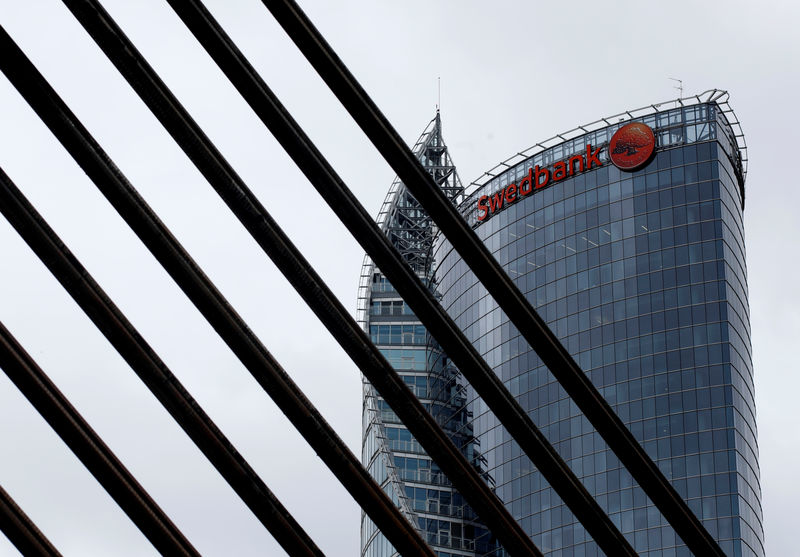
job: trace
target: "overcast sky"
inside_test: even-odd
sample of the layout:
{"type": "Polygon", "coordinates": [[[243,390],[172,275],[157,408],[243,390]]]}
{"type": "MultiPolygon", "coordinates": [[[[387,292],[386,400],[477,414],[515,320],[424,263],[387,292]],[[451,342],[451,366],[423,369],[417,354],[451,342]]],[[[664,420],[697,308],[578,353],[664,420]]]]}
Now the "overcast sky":
{"type": "MultiPolygon", "coordinates": [[[[503,159],[557,133],[619,112],[678,97],[672,77],[683,80],[685,96],[714,88],[727,90],[747,138],[749,161],[745,215],[766,546],[771,556],[796,553],[797,500],[800,496],[799,378],[795,350],[800,331],[797,291],[800,194],[796,177],[798,113],[792,106],[798,90],[798,4],[793,2],[636,2],[314,1],[300,3],[403,137],[412,143],[435,113],[439,76],[444,136],[463,181],[468,183],[503,159]]],[[[358,555],[360,510],[13,88],[0,75],[0,164],[325,552],[335,556],[358,555]]],[[[0,23],[9,32],[357,455],[360,451],[360,374],[70,14],[58,0],[0,1],[0,23]]],[[[0,318],[204,555],[281,555],[277,545],[8,224],[0,218],[0,318]]],[[[363,253],[163,0],[108,0],[105,6],[345,304],[353,309],[363,253]]],[[[2,373],[0,378],[0,483],[66,556],[153,555],[153,548],[2,373]]],[[[207,5],[373,215],[394,176],[258,0],[209,0],[207,5]]],[[[0,555],[15,555],[14,547],[0,535],[0,555]]]]}

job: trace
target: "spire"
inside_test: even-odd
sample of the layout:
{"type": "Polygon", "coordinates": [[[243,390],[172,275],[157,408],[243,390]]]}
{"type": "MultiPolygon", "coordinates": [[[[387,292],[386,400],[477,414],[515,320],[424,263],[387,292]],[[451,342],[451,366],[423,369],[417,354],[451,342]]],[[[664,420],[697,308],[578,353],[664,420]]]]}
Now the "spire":
{"type": "MultiPolygon", "coordinates": [[[[438,554],[474,556],[494,550],[493,539],[466,502],[390,409],[371,384],[364,380],[364,463],[405,515],[423,534],[438,554]]],[[[405,304],[370,258],[366,256],[360,279],[358,309],[359,321],[398,372],[466,456],[474,461],[480,457],[471,427],[450,420],[464,409],[463,378],[417,318],[405,310],[405,304]]],[[[433,290],[433,239],[436,233],[432,220],[399,178],[395,177],[377,218],[380,227],[408,264],[433,290]]],[[[435,183],[454,204],[463,200],[464,190],[443,138],[440,110],[437,105],[436,113],[411,149],[435,183]]],[[[374,555],[377,547],[386,547],[384,536],[376,531],[366,517],[362,522],[362,556],[374,555]]],[[[386,548],[385,555],[397,555],[386,548]]]]}
{"type": "MultiPolygon", "coordinates": [[[[386,234],[413,268],[424,276],[428,274],[430,267],[430,258],[433,240],[433,231],[431,227],[431,219],[404,185],[400,182],[390,195],[394,195],[393,206],[386,223],[386,234]]],[[[414,153],[437,185],[453,203],[459,203],[463,197],[464,189],[442,136],[441,114],[437,108],[436,115],[428,124],[413,148],[414,153]]]]}

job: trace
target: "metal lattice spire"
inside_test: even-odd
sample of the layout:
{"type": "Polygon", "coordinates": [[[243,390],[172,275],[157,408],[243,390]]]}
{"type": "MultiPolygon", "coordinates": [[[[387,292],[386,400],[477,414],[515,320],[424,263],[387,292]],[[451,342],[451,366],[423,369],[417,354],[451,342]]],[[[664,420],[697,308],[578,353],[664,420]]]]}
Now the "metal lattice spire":
{"type": "MultiPolygon", "coordinates": [[[[476,539],[487,540],[491,537],[445,476],[400,422],[369,382],[364,380],[364,434],[363,461],[401,510],[417,527],[433,548],[455,555],[471,556],[476,554],[476,539]],[[423,502],[413,497],[421,488],[429,494],[423,502]],[[418,468],[410,469],[402,464],[412,460],[418,468]],[[431,524],[437,524],[435,531],[431,531],[431,524]]],[[[396,369],[451,437],[457,446],[470,447],[474,441],[463,428],[457,431],[447,418],[463,410],[464,398],[457,395],[459,372],[447,359],[416,317],[406,311],[404,303],[369,257],[365,257],[359,294],[359,320],[379,347],[387,353],[401,349],[406,359],[393,362],[396,369]],[[404,331],[396,337],[386,339],[379,331],[397,329],[404,331]]],[[[427,282],[432,276],[432,250],[435,227],[427,213],[399,179],[395,177],[377,219],[380,227],[417,275],[427,282]]],[[[455,205],[463,199],[464,190],[443,138],[439,110],[411,149],[437,185],[455,205]]],[[[385,543],[364,516],[364,552],[369,545],[385,543]]]]}
{"type": "MultiPolygon", "coordinates": [[[[426,276],[430,269],[430,257],[433,239],[430,218],[413,195],[402,185],[396,191],[392,210],[387,221],[385,230],[389,238],[416,272],[426,276]]],[[[435,182],[452,202],[457,203],[461,200],[464,190],[446,146],[443,140],[440,112],[436,114],[412,149],[424,167],[430,174],[435,182]]]]}

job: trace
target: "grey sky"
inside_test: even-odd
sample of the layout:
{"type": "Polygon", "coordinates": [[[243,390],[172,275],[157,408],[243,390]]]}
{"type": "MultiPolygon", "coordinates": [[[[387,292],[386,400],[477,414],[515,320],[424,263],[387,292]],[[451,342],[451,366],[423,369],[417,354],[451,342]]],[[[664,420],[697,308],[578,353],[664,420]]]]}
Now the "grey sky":
{"type": "MultiPolygon", "coordinates": [[[[800,129],[797,111],[789,107],[799,85],[798,4],[790,2],[591,2],[317,1],[300,3],[404,138],[413,142],[435,112],[439,76],[445,140],[466,183],[501,160],[555,134],[611,114],[677,97],[671,77],[682,79],[686,95],[714,88],[726,89],[746,134],[750,158],[745,216],[767,551],[774,556],[796,552],[796,502],[800,496],[798,380],[793,352],[800,330],[795,285],[800,227],[794,213],[800,202],[792,167],[796,160],[793,130],[800,129]]],[[[328,555],[358,555],[360,510],[7,81],[0,76],[0,164],[328,555]]],[[[355,368],[62,4],[54,0],[0,1],[0,21],[354,451],[360,453],[360,378],[355,368]]],[[[282,552],[4,219],[0,219],[0,317],[204,555],[276,555],[282,552]]],[[[341,299],[353,309],[362,251],[163,1],[110,0],[103,3],[341,299]]],[[[152,555],[154,550],[3,374],[0,376],[0,482],[66,555],[152,555]]],[[[373,215],[394,176],[258,0],[208,1],[208,6],[373,215]]],[[[14,547],[0,536],[0,555],[15,555],[14,547]]]]}

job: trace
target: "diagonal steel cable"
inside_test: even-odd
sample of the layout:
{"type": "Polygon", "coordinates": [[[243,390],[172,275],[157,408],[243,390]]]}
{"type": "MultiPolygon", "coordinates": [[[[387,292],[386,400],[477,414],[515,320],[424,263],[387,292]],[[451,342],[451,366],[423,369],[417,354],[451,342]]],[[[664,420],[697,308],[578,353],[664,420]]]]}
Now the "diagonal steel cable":
{"type": "MultiPolygon", "coordinates": [[[[198,552],[97,434],[5,327],[0,322],[0,367],[105,489],[159,552],[166,555],[199,556],[198,552]]],[[[10,189],[16,189],[5,174],[0,169],[0,209],[7,215],[10,210],[6,195],[10,189]]]]}
{"type": "MultiPolygon", "coordinates": [[[[412,525],[405,520],[391,501],[288,375],[263,346],[240,317],[139,195],[96,142],[6,33],[0,29],[0,47],[4,52],[0,67],[47,125],[195,305],[340,481],[375,523],[386,530],[388,539],[405,555],[434,555],[412,525]]],[[[298,541],[295,536],[300,526],[278,521],[271,525],[262,513],[262,521],[281,544],[298,541]]],[[[308,538],[303,545],[284,546],[291,555],[322,554],[308,538]]]]}
{"type": "MultiPolygon", "coordinates": [[[[109,34],[108,29],[115,25],[96,2],[67,2],[68,6],[78,4],[73,11],[87,28],[107,54],[178,142],[191,157],[212,183],[222,170],[231,177],[233,171],[225,164],[208,167],[207,153],[197,149],[197,143],[204,141],[199,128],[187,132],[185,124],[190,118],[118,28],[109,34]],[[180,112],[177,124],[175,111],[165,110],[166,106],[175,106],[180,112]]],[[[483,372],[473,383],[493,386],[495,399],[505,396],[498,413],[501,420],[506,416],[527,420],[521,429],[522,446],[533,460],[559,488],[568,504],[572,505],[600,542],[610,553],[634,555],[633,549],[591,496],[518,405],[516,416],[510,407],[517,403],[473,349],[472,359],[467,365],[471,368],[477,365],[483,372]]],[[[259,226],[258,213],[267,213],[244,184],[236,192],[229,178],[214,186],[268,254],[274,242],[264,235],[263,226],[259,226]],[[241,203],[244,196],[247,203],[241,203]]],[[[329,182],[333,179],[341,183],[327,164],[314,160],[316,170],[326,174],[329,182]]],[[[367,214],[361,209],[359,224],[366,230],[378,230],[367,214]]],[[[397,256],[393,262],[408,272],[401,258],[397,256]]],[[[462,337],[461,351],[472,348],[462,337]]],[[[389,241],[378,231],[381,241],[387,246],[389,241]]],[[[221,32],[221,28],[210,31],[218,36],[221,32]]],[[[326,186],[318,182],[317,187],[324,190],[326,186]]],[[[512,547],[506,543],[506,549],[512,552],[512,547]]],[[[359,329],[351,320],[352,329],[359,329]]],[[[307,138],[301,136],[300,141],[307,142],[307,138]]],[[[437,332],[432,330],[433,336],[438,338],[437,332]]],[[[501,538],[505,534],[494,532],[501,538]]]]}
{"type": "Polygon", "coordinates": [[[366,376],[383,389],[381,393],[401,418],[414,424],[411,430],[421,440],[426,439],[426,450],[441,457],[437,462],[444,470],[452,472],[451,480],[461,482],[462,493],[468,494],[475,508],[480,509],[489,524],[496,525],[495,531],[510,551],[520,554],[541,555],[528,537],[485,483],[433,420],[356,323],[273,220],[227,162],[100,5],[95,2],[67,2],[68,6],[123,74],[211,184],[316,312],[343,346],[350,345],[349,352],[366,376]]]}
{"type": "MultiPolygon", "coordinates": [[[[694,554],[723,556],[724,552],[633,436],[560,342],[497,262],[490,252],[438,188],[376,105],[294,0],[261,0],[407,187],[413,194],[502,309],[638,483],[694,554]]],[[[516,432],[508,430],[519,441],[516,432]]]]}
{"type": "MultiPolygon", "coordinates": [[[[81,265],[68,251],[56,237],[56,243],[42,245],[53,250],[43,261],[84,311],[245,503],[287,552],[293,555],[319,556],[323,554],[295,520],[181,384],[164,363],[81,265]]],[[[101,185],[119,180],[121,175],[105,154],[92,152],[93,139],[82,137],[80,130],[86,131],[73,115],[55,111],[45,116],[39,114],[57,133],[77,158],[89,168],[89,174],[101,185]]],[[[5,53],[0,59],[0,68],[24,94],[39,102],[52,103],[52,108],[65,106],[0,26],[0,48],[5,53]]]]}
{"type": "Polygon", "coordinates": [[[196,0],[167,0],[235,86],[355,237],[410,304],[425,305],[425,310],[414,310],[443,347],[460,366],[469,380],[486,399],[497,401],[493,409],[501,422],[514,424],[513,428],[521,434],[515,436],[523,449],[608,554],[635,554],[629,543],[516,402],[482,359],[434,300],[336,173],[200,1],[196,0]],[[434,315],[428,322],[422,315],[434,315]],[[401,289],[400,282],[406,287],[405,294],[401,289]]]}
{"type": "Polygon", "coordinates": [[[44,557],[61,557],[61,554],[31,520],[14,501],[8,493],[0,485],[0,528],[19,551],[23,555],[34,555],[44,557]]]}

